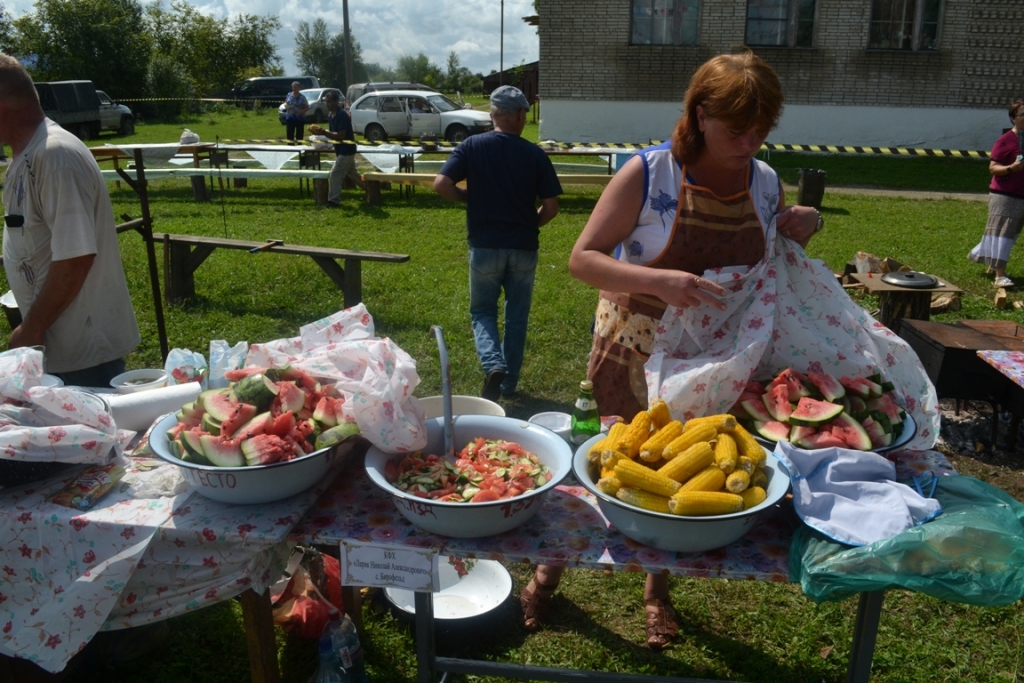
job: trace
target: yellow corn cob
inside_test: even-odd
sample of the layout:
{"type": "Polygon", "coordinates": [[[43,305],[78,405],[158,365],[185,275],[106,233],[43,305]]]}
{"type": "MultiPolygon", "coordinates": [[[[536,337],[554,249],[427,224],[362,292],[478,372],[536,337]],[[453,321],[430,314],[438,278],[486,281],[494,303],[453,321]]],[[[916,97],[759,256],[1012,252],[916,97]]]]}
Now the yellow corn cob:
{"type": "Polygon", "coordinates": [[[768,484],[768,479],[766,474],[763,469],[757,468],[751,475],[751,480],[750,487],[756,487],[767,488],[768,484]]]}
{"type": "Polygon", "coordinates": [[[614,449],[614,445],[629,426],[626,422],[617,422],[610,428],[605,437],[592,446],[588,454],[588,459],[592,462],[596,462],[600,457],[602,453],[605,449],[614,449]]]}
{"type": "Polygon", "coordinates": [[[602,453],[600,459],[601,468],[613,468],[616,462],[626,456],[618,451],[610,449],[605,449],[602,453]]]}
{"type": "Polygon", "coordinates": [[[679,421],[671,421],[661,428],[641,445],[639,453],[639,458],[644,461],[649,463],[657,461],[662,458],[662,454],[666,446],[683,433],[683,424],[679,421]]]}
{"type": "Polygon", "coordinates": [[[729,493],[696,491],[681,491],[669,500],[669,509],[674,514],[691,516],[727,514],[740,511],[743,507],[743,499],[738,495],[729,493]]]}
{"type": "Polygon", "coordinates": [[[614,477],[614,471],[613,467],[609,468],[602,467],[600,473],[600,478],[614,477]]]}
{"type": "Polygon", "coordinates": [[[649,435],[651,424],[651,414],[647,411],[640,411],[633,419],[625,433],[619,439],[616,445],[616,449],[625,454],[631,459],[636,459],[639,453],[641,445],[646,441],[649,435]]]}
{"type": "Polygon", "coordinates": [[[656,398],[651,404],[648,412],[651,414],[653,424],[655,429],[660,429],[672,421],[666,402],[662,399],[656,398]]]}
{"type": "Polygon", "coordinates": [[[643,490],[627,487],[621,487],[615,494],[617,498],[627,504],[647,510],[665,513],[669,513],[668,502],[670,498],[643,490]]]}
{"type": "Polygon", "coordinates": [[[614,475],[609,477],[603,477],[597,481],[597,488],[604,493],[608,495],[614,496],[621,487],[621,482],[614,475]]]}
{"type": "Polygon", "coordinates": [[[737,424],[735,416],[728,414],[719,414],[692,419],[687,421],[684,426],[686,431],[707,425],[711,425],[718,431],[730,431],[734,429],[737,424]]]}
{"type": "Polygon", "coordinates": [[[714,458],[717,466],[726,475],[731,474],[736,468],[738,460],[738,452],[736,442],[730,434],[726,433],[719,433],[716,438],[716,442],[714,450],[714,458]]]}
{"type": "Polygon", "coordinates": [[[743,470],[745,472],[749,475],[753,473],[757,468],[755,462],[750,458],[744,455],[739,457],[737,461],[737,469],[743,470]]]}
{"type": "Polygon", "coordinates": [[[718,466],[712,465],[694,475],[681,486],[680,491],[722,491],[726,480],[726,475],[718,466]]]}
{"type": "Polygon", "coordinates": [[[624,485],[665,496],[670,496],[677,492],[680,486],[679,482],[658,473],[645,466],[628,459],[622,459],[614,466],[615,475],[624,485]]]}
{"type": "Polygon", "coordinates": [[[686,451],[695,444],[702,442],[708,442],[715,438],[717,432],[715,428],[710,424],[691,429],[684,426],[684,432],[679,436],[672,440],[663,450],[662,455],[666,460],[671,460],[686,451]]]}
{"type": "Polygon", "coordinates": [[[765,457],[764,449],[742,425],[737,425],[732,431],[733,438],[736,442],[739,454],[752,459],[755,463],[764,461],[765,457]]]}
{"type": "Polygon", "coordinates": [[[731,493],[739,494],[750,486],[750,476],[744,469],[737,469],[726,478],[725,487],[731,493]]]}
{"type": "Polygon", "coordinates": [[[766,492],[761,486],[751,486],[743,491],[739,494],[743,500],[744,504],[743,509],[749,509],[754,507],[762,502],[766,499],[766,492]]]}
{"type": "Polygon", "coordinates": [[[686,481],[713,463],[714,457],[710,444],[706,441],[702,441],[695,444],[682,453],[671,460],[658,470],[658,473],[670,479],[681,483],[686,481]]]}

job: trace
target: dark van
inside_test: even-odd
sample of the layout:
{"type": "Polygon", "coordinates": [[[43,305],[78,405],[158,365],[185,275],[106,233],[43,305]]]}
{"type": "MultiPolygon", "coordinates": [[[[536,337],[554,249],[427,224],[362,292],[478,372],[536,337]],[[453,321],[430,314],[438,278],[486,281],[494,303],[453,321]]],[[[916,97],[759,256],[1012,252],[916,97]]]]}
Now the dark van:
{"type": "Polygon", "coordinates": [[[316,77],[306,76],[294,76],[292,77],[254,77],[236,84],[232,91],[232,97],[237,105],[243,105],[250,108],[256,101],[265,106],[276,106],[283,102],[292,89],[292,83],[298,81],[301,89],[320,88],[319,82],[316,77]]]}
{"type": "Polygon", "coordinates": [[[87,140],[97,137],[101,129],[100,102],[95,86],[92,81],[79,80],[75,81],[41,82],[34,83],[39,96],[40,103],[46,116],[83,140],[87,140]]]}

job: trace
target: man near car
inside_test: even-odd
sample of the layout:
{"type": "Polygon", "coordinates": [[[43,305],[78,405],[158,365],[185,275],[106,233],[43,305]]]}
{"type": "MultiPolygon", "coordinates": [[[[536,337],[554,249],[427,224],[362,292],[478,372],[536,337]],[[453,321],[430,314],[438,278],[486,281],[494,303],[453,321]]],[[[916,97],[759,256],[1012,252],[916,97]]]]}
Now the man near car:
{"type": "Polygon", "coordinates": [[[5,220],[2,249],[6,276],[24,320],[11,333],[7,348],[44,345],[46,369],[69,384],[84,386],[105,386],[126,367],[123,357],[141,342],[123,269],[109,193],[96,162],[82,141],[45,117],[29,74],[16,59],[0,53],[0,144],[11,145],[12,155],[3,189],[5,220]]]}
{"type": "Polygon", "coordinates": [[[328,206],[335,207],[340,206],[342,188],[345,178],[349,178],[359,188],[365,190],[366,187],[355,167],[356,146],[350,115],[339,106],[339,92],[329,90],[324,97],[328,112],[328,130],[314,123],[309,128],[311,133],[325,136],[335,142],[334,148],[337,156],[329,176],[328,206]]]}
{"type": "Polygon", "coordinates": [[[476,348],[485,375],[482,396],[490,401],[515,392],[520,378],[539,247],[539,229],[558,214],[558,197],[562,190],[550,160],[541,149],[521,137],[530,105],[521,91],[511,86],[501,86],[490,96],[493,131],[469,137],[458,146],[435,178],[434,189],[441,197],[466,203],[469,252],[470,313],[476,348]],[[503,289],[505,297],[504,340],[500,338],[498,330],[498,301],[503,289]],[[456,184],[466,179],[466,190],[456,184]]]}

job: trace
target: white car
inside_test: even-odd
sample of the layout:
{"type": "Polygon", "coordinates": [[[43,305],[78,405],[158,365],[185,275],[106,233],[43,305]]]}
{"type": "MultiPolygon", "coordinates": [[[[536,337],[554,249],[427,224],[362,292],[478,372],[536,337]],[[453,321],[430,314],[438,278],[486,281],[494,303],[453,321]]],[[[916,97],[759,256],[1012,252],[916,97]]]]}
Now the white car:
{"type": "Polygon", "coordinates": [[[134,134],[135,129],[133,112],[126,106],[115,103],[104,91],[95,90],[100,103],[100,126],[102,130],[114,130],[125,136],[134,134]]]}
{"type": "Polygon", "coordinates": [[[357,99],[350,109],[354,131],[372,142],[381,142],[391,138],[417,138],[429,133],[457,144],[471,135],[493,130],[493,125],[488,112],[472,110],[471,106],[458,103],[439,93],[427,91],[405,90],[390,91],[369,93],[357,99]]]}

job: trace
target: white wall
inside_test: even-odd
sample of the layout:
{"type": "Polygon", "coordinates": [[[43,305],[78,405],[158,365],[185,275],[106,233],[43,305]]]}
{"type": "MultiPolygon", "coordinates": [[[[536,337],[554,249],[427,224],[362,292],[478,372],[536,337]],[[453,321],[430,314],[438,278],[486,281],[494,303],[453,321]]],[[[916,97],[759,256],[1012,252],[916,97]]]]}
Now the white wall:
{"type": "MultiPolygon", "coordinates": [[[[961,109],[788,105],[784,109],[778,128],[769,135],[768,141],[773,143],[891,147],[896,146],[924,148],[990,151],[995,141],[1011,123],[1004,109],[961,109]]],[[[625,143],[645,143],[651,140],[668,140],[681,112],[681,104],[661,102],[610,102],[546,99],[541,103],[540,139],[564,142],[625,143]]]]}

